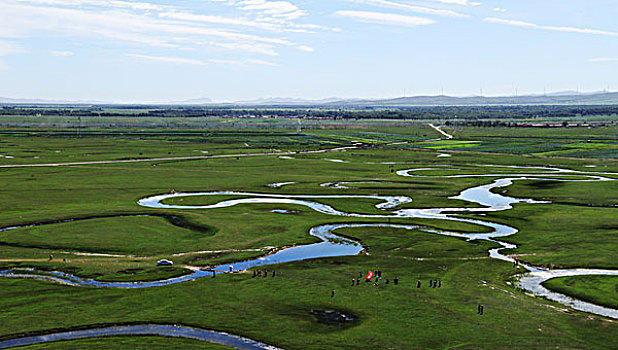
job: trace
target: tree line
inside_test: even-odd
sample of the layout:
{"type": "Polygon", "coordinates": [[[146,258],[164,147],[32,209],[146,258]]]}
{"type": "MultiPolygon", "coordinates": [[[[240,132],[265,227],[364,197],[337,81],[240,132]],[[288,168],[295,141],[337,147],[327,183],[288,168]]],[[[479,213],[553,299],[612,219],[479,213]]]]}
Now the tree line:
{"type": "Polygon", "coordinates": [[[130,117],[141,118],[145,117],[174,118],[218,117],[223,118],[289,118],[339,120],[376,119],[411,120],[433,120],[437,119],[456,120],[497,120],[567,118],[605,115],[615,117],[618,113],[618,105],[589,105],[571,106],[557,105],[535,106],[448,106],[383,108],[375,107],[331,108],[310,106],[289,108],[284,106],[276,107],[251,108],[234,106],[235,107],[167,106],[65,106],[60,107],[38,106],[5,105],[0,107],[0,115],[31,116],[116,117],[130,117]]]}

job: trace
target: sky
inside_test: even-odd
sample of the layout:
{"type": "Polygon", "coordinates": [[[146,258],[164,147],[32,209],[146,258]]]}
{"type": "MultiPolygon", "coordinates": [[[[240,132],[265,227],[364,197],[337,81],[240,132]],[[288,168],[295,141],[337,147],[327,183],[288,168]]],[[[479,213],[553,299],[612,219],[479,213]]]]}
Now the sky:
{"type": "Polygon", "coordinates": [[[0,97],[61,100],[92,100],[127,103],[169,102],[206,97],[218,102],[239,101],[273,97],[316,99],[335,97],[344,98],[387,98],[418,95],[491,96],[574,90],[585,92],[618,89],[618,2],[611,0],[331,0],[324,1],[294,0],[286,1],[254,0],[0,0],[0,97]]]}

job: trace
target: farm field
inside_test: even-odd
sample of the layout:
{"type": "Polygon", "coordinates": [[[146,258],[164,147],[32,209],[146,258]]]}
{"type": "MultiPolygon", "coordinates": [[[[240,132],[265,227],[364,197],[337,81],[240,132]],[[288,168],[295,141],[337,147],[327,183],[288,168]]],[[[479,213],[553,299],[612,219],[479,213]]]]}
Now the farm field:
{"type": "MultiPolygon", "coordinates": [[[[84,129],[78,139],[71,129],[1,129],[0,151],[0,270],[6,271],[0,281],[0,341],[77,330],[149,324],[176,325],[228,333],[285,349],[446,349],[547,349],[617,349],[618,318],[577,310],[551,299],[536,297],[517,283],[528,266],[543,269],[587,269],[618,270],[618,170],[615,127],[570,130],[538,129],[524,137],[507,128],[462,128],[448,141],[426,125],[380,126],[367,128],[320,130],[195,129],[162,131],[84,129]],[[322,241],[309,230],[334,223],[332,246],[356,243],[362,252],[262,266],[256,258],[278,255],[284,247],[308,246],[322,241]],[[475,201],[457,196],[466,189],[482,187],[504,178],[513,178],[512,183],[489,189],[496,197],[475,201]],[[147,287],[155,281],[179,279],[209,268],[227,270],[228,264],[233,273],[207,274],[178,283],[147,287]],[[500,242],[517,245],[500,251],[507,259],[517,258],[521,265],[489,257],[488,250],[504,247],[500,242]],[[351,283],[369,271],[382,271],[380,281],[351,283]],[[69,163],[87,163],[61,166],[14,167],[10,165],[69,163]],[[143,283],[144,288],[123,288],[122,282],[143,283]],[[459,208],[452,213],[422,211],[438,208],[459,208]],[[137,201],[163,194],[165,199],[145,203],[137,201]],[[160,258],[174,261],[174,266],[156,266],[160,258]],[[496,237],[491,233],[511,228],[516,231],[496,237]],[[90,280],[109,284],[99,289],[88,284],[90,280]],[[245,261],[258,261],[257,265],[239,270],[245,261]],[[270,272],[267,277],[253,276],[257,270],[270,272]],[[379,206],[394,199],[400,200],[392,206],[379,206]],[[511,199],[535,199],[527,203],[511,199]],[[223,158],[204,156],[235,155],[223,158]]],[[[24,349],[133,348],[188,348],[225,349],[222,345],[168,337],[128,336],[82,339],[19,347],[24,349]]],[[[594,275],[553,278],[541,284],[552,291],[616,310],[617,276],[594,275]]]]}

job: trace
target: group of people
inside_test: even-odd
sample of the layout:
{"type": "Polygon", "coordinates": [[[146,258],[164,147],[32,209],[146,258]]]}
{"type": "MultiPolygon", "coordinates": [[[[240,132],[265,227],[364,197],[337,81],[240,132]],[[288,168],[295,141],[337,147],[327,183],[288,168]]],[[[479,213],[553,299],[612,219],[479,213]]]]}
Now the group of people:
{"type": "MultiPolygon", "coordinates": [[[[267,270],[253,270],[253,277],[268,277],[269,271],[267,270]]],[[[273,277],[273,279],[276,275],[276,270],[272,270],[271,273],[271,277],[273,277]]]]}
{"type": "MultiPolygon", "coordinates": [[[[377,270],[373,271],[369,271],[365,276],[363,271],[359,271],[358,278],[352,278],[351,282],[351,286],[359,285],[364,278],[366,284],[367,283],[373,282],[375,286],[379,286],[380,280],[382,280],[382,274],[381,270],[377,270]],[[373,277],[376,277],[374,282],[373,277]]],[[[396,285],[400,284],[399,283],[399,277],[395,276],[392,282],[396,285]]],[[[385,279],[385,284],[389,284],[391,279],[385,279]]]]}
{"type": "MultiPolygon", "coordinates": [[[[434,279],[436,280],[430,280],[429,283],[429,287],[432,288],[441,288],[442,285],[441,280],[434,279]]],[[[421,282],[419,279],[417,282],[417,288],[420,288],[421,286],[421,282]]]]}
{"type": "MultiPolygon", "coordinates": [[[[375,286],[379,286],[380,281],[382,278],[382,273],[380,270],[370,271],[364,276],[363,271],[359,271],[359,275],[358,278],[352,278],[351,282],[351,286],[359,285],[362,279],[364,279],[366,283],[373,282],[375,286]],[[375,275],[375,280],[372,279],[375,275]]],[[[441,280],[434,279],[429,281],[429,288],[441,288],[442,284],[441,280]]],[[[396,285],[400,284],[399,283],[399,277],[396,275],[392,282],[396,285]]],[[[421,288],[422,284],[421,280],[417,280],[417,288],[421,288]]],[[[385,278],[385,284],[389,284],[390,280],[385,278]]]]}

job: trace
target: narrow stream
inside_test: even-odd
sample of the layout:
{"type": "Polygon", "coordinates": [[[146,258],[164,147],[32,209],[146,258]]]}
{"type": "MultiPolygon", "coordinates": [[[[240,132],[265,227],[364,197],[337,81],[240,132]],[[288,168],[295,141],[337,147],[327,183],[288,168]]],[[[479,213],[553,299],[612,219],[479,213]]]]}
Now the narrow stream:
{"type": "Polygon", "coordinates": [[[158,336],[198,340],[226,346],[237,349],[256,350],[279,350],[276,347],[259,342],[246,338],[226,333],[184,326],[172,325],[145,324],[143,325],[118,326],[90,329],[71,331],[12,339],[0,341],[0,349],[4,349],[52,342],[102,337],[134,335],[149,336],[158,336]]]}

